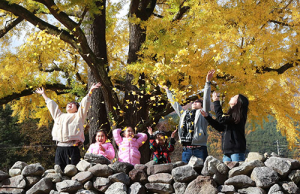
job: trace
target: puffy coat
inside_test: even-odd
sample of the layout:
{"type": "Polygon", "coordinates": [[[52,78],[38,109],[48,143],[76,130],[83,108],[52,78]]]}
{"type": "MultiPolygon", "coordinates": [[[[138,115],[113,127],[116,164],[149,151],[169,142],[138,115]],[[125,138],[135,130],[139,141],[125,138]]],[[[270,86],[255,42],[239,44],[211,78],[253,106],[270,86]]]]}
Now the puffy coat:
{"type": "Polygon", "coordinates": [[[102,144],[103,148],[107,151],[103,152],[100,148],[99,143],[94,143],[90,145],[88,150],[87,153],[97,154],[98,155],[102,155],[108,159],[111,160],[115,157],[115,152],[112,144],[110,143],[108,143],[102,144]]]}
{"type": "Polygon", "coordinates": [[[139,133],[135,135],[138,138],[129,138],[121,137],[120,133],[121,133],[122,130],[120,129],[115,129],[113,132],[113,136],[116,142],[116,143],[119,147],[118,157],[119,157],[118,161],[123,162],[127,162],[133,164],[131,165],[140,164],[140,159],[141,155],[139,151],[139,147],[143,145],[147,139],[147,135],[144,133],[139,133]]]}

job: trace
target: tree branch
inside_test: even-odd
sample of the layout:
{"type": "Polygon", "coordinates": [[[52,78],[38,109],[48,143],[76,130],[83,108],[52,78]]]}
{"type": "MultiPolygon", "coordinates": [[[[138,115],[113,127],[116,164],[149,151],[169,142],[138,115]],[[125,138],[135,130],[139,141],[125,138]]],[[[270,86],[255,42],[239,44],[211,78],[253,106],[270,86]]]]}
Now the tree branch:
{"type": "MultiPolygon", "coordinates": [[[[11,94],[2,98],[0,98],[0,105],[6,104],[21,97],[32,95],[34,93],[34,89],[25,89],[22,91],[17,93],[17,92],[11,94]]],[[[61,84],[47,84],[44,86],[47,90],[48,89],[55,91],[68,89],[72,89],[61,84]]]]}
{"type": "Polygon", "coordinates": [[[13,21],[6,26],[5,27],[4,29],[0,30],[0,38],[1,38],[13,28],[23,21],[24,19],[21,17],[19,17],[13,21]]]}
{"type": "Polygon", "coordinates": [[[180,10],[179,11],[175,16],[172,21],[172,22],[182,19],[183,15],[191,8],[188,6],[183,6],[183,5],[186,1],[187,0],[183,0],[183,1],[180,5],[180,10]]]}
{"type": "Polygon", "coordinates": [[[275,69],[267,67],[257,68],[256,73],[274,72],[277,72],[278,74],[282,74],[289,69],[295,66],[299,66],[300,62],[300,60],[296,60],[298,61],[295,61],[295,63],[287,63],[282,66],[279,68],[275,69]]]}
{"type": "Polygon", "coordinates": [[[274,23],[284,26],[292,27],[287,23],[286,23],[274,20],[270,20],[267,22],[271,22],[274,23]]]}

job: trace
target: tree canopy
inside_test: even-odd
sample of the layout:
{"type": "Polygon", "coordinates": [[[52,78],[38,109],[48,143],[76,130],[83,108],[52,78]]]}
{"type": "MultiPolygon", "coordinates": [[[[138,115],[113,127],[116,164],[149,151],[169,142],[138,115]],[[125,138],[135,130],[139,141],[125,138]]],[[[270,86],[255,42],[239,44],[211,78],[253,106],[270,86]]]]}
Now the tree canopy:
{"type": "Polygon", "coordinates": [[[217,73],[213,83],[213,89],[222,93],[227,104],[231,96],[240,93],[245,94],[250,100],[249,119],[261,124],[271,114],[277,121],[277,129],[286,136],[290,146],[296,145],[299,139],[298,125],[300,104],[299,95],[299,59],[300,23],[299,2],[295,0],[269,1],[251,0],[237,1],[159,0],[130,0],[128,14],[123,18],[117,16],[127,1],[93,0],[66,0],[62,1],[50,0],[0,0],[0,36],[1,40],[0,73],[0,104],[11,103],[15,114],[19,114],[21,121],[28,117],[40,119],[40,125],[45,125],[51,118],[41,97],[31,93],[34,89],[42,85],[48,90],[50,98],[54,99],[62,107],[74,97],[83,97],[89,84],[94,80],[101,82],[103,86],[99,94],[94,97],[92,108],[89,121],[96,121],[90,126],[94,129],[104,126],[108,127],[130,125],[144,131],[146,125],[155,125],[159,119],[172,111],[164,93],[159,89],[158,84],[167,85],[173,92],[179,102],[185,104],[198,96],[204,85],[206,73],[211,69],[215,69],[217,73]],[[13,42],[12,35],[19,36],[25,32],[26,42],[14,52],[10,49],[13,42]],[[98,114],[93,114],[99,110],[103,111],[98,114]]]}

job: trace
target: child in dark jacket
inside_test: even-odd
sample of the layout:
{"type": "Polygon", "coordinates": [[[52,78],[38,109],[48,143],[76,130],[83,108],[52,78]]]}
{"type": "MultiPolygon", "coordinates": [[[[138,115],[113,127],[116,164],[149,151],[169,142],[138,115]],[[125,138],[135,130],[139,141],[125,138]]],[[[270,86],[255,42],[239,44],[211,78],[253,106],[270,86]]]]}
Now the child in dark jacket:
{"type": "Polygon", "coordinates": [[[177,128],[171,135],[171,139],[169,143],[167,145],[167,141],[165,137],[165,133],[161,131],[157,131],[153,133],[153,129],[151,127],[147,127],[148,131],[148,132],[150,135],[149,143],[150,145],[150,150],[153,151],[153,160],[154,160],[156,164],[171,163],[170,157],[168,153],[173,152],[175,143],[175,141],[174,137],[177,131],[177,128]]]}

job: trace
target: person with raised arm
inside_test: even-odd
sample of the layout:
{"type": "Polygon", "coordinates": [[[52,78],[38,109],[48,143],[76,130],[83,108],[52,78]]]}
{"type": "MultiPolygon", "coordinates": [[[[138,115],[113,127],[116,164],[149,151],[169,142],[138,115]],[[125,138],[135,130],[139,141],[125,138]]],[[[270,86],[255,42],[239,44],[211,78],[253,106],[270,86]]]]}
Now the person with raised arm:
{"type": "Polygon", "coordinates": [[[48,98],[43,87],[37,88],[35,92],[43,96],[46,102],[48,110],[50,111],[51,115],[54,120],[54,126],[53,124],[52,134],[53,140],[57,142],[57,147],[55,157],[55,164],[59,165],[63,171],[67,164],[72,164],[76,165],[80,160],[80,152],[78,146],[82,144],[85,140],[84,133],[84,126],[85,120],[87,116],[87,112],[91,104],[91,96],[93,91],[102,85],[99,83],[93,83],[88,93],[82,100],[80,105],[75,101],[67,103],[66,110],[67,113],[64,113],[60,110],[58,105],[52,100],[48,98]]]}
{"type": "Polygon", "coordinates": [[[191,157],[194,156],[202,158],[204,162],[208,155],[207,148],[207,140],[208,136],[207,131],[207,126],[208,124],[205,118],[201,115],[200,110],[202,109],[206,112],[210,112],[210,104],[211,82],[212,78],[215,72],[214,70],[210,70],[207,74],[206,79],[204,90],[203,100],[199,99],[195,100],[192,104],[192,110],[184,110],[182,106],[177,102],[174,99],[171,92],[168,87],[164,87],[160,86],[161,88],[165,89],[168,98],[173,108],[180,118],[178,129],[178,133],[180,141],[183,147],[182,160],[183,162],[188,163],[191,157]]]}

